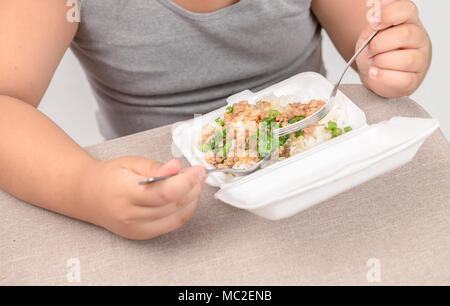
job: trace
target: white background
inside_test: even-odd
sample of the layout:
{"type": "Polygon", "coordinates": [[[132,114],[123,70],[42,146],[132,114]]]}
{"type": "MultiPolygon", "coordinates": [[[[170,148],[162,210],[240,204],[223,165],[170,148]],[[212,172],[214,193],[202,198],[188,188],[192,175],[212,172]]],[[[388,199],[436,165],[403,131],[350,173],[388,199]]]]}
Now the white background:
{"type": "MultiPolygon", "coordinates": [[[[98,129],[95,119],[95,112],[97,108],[89,86],[82,70],[73,54],[68,50],[62,61],[39,108],[43,112],[51,118],[82,146],[92,145],[103,141],[98,129]]],[[[448,72],[450,65],[450,37],[449,32],[450,1],[446,0],[435,1],[418,0],[414,1],[419,7],[421,18],[431,37],[433,44],[433,62],[428,75],[420,89],[411,97],[420,104],[434,117],[440,120],[441,127],[448,140],[450,140],[450,79],[448,72]]],[[[328,74],[328,78],[333,82],[337,79],[345,64],[326,35],[324,35],[324,59],[328,74]]],[[[353,71],[349,71],[343,83],[360,83],[358,75],[353,71]]]]}

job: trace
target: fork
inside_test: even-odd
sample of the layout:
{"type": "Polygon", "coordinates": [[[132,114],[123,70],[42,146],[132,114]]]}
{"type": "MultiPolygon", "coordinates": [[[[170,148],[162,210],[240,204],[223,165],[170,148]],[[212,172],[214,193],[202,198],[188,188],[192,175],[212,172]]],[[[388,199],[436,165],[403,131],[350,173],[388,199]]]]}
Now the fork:
{"type": "MultiPolygon", "coordinates": [[[[270,158],[275,149],[274,148],[271,152],[260,161],[251,167],[252,168],[244,169],[223,168],[207,169],[206,172],[207,174],[216,173],[228,173],[233,174],[239,176],[243,176],[248,175],[258,170],[263,167],[270,158]]],[[[174,176],[178,174],[179,173],[175,174],[163,176],[147,178],[139,182],[140,185],[144,185],[150,183],[162,180],[167,179],[174,176]]]]}
{"type": "Polygon", "coordinates": [[[353,56],[348,62],[345,68],[338,81],[335,85],[332,91],[329,99],[325,105],[314,114],[302,120],[297,122],[278,129],[273,131],[281,137],[295,132],[306,128],[314,124],[327,116],[334,104],[335,98],[339,87],[344,76],[349,68],[353,63],[357,57],[364,49],[377,34],[379,31],[377,30],[371,34],[371,35],[361,47],[357,50],[353,56]]]}
{"type": "MultiPolygon", "coordinates": [[[[332,108],[340,84],[345,74],[357,57],[377,34],[378,30],[371,35],[363,45],[359,48],[348,62],[343,72],[338,81],[335,85],[329,99],[325,105],[314,114],[300,121],[275,130],[272,132],[278,137],[285,136],[306,128],[325,118],[332,108]]],[[[255,165],[248,169],[219,168],[213,169],[207,169],[206,172],[208,174],[220,172],[225,173],[229,173],[240,176],[248,175],[258,170],[265,165],[272,155],[272,154],[276,149],[275,147],[271,152],[255,165]]],[[[144,185],[150,183],[167,179],[178,174],[173,174],[171,175],[147,178],[139,182],[140,185],[144,185]]]]}

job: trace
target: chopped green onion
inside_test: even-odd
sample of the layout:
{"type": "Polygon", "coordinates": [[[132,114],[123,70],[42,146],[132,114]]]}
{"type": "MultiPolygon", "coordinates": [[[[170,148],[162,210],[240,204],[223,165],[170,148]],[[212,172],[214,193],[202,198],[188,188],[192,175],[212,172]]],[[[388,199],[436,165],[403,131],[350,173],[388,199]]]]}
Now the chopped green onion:
{"type": "Polygon", "coordinates": [[[223,155],[221,156],[225,157],[226,157],[226,156],[228,153],[231,146],[231,142],[227,142],[223,148],[223,153],[222,151],[223,155]]]}
{"type": "Polygon", "coordinates": [[[332,121],[330,121],[329,123],[328,121],[328,125],[327,129],[329,130],[333,130],[337,128],[337,123],[332,121]]]}
{"type": "Polygon", "coordinates": [[[216,139],[214,138],[213,137],[210,143],[210,149],[213,150],[215,149],[216,145],[216,139]]]}
{"type": "Polygon", "coordinates": [[[219,117],[220,118],[218,118],[215,120],[219,125],[224,126],[225,124],[223,120],[219,117]]]}
{"type": "Polygon", "coordinates": [[[269,117],[270,117],[274,119],[278,116],[279,112],[278,110],[269,110],[269,117]]]}
{"type": "Polygon", "coordinates": [[[264,118],[260,121],[265,122],[269,125],[272,121],[273,123],[274,119],[270,117],[266,117],[264,118]]]}
{"type": "Polygon", "coordinates": [[[226,139],[227,129],[226,127],[224,130],[223,128],[223,135],[222,133],[223,139],[226,139]]]}
{"type": "Polygon", "coordinates": [[[206,143],[203,143],[201,147],[201,151],[203,152],[207,152],[211,150],[211,146],[206,143]]]}
{"type": "Polygon", "coordinates": [[[222,143],[223,145],[223,141],[226,137],[226,129],[216,129],[215,132],[215,141],[216,147],[219,147],[222,143]]]}
{"type": "MultiPolygon", "coordinates": [[[[257,140],[257,136],[255,135],[253,135],[249,137],[246,144],[245,149],[245,150],[249,150],[249,148],[252,142],[256,140],[257,140]]],[[[253,145],[252,146],[253,148],[253,145]]]]}
{"type": "Polygon", "coordinates": [[[294,123],[302,120],[306,118],[302,116],[295,116],[297,117],[290,118],[288,119],[288,123],[292,124],[294,123]]]}
{"type": "Polygon", "coordinates": [[[260,158],[262,159],[268,155],[272,150],[272,134],[271,132],[267,133],[266,141],[264,141],[264,139],[260,137],[259,136],[259,128],[258,130],[258,146],[257,151],[260,158]]]}
{"type": "Polygon", "coordinates": [[[275,120],[274,118],[266,117],[262,119],[261,122],[265,122],[266,124],[266,128],[270,131],[271,131],[273,126],[276,128],[280,126],[279,125],[275,120]]]}
{"type": "Polygon", "coordinates": [[[304,134],[303,130],[298,130],[300,131],[295,132],[295,135],[297,138],[301,136],[304,136],[304,134]]]}
{"type": "Polygon", "coordinates": [[[227,113],[231,114],[234,113],[234,106],[230,106],[226,107],[226,109],[227,113]]]}
{"type": "Polygon", "coordinates": [[[332,130],[332,133],[333,137],[337,137],[343,134],[343,133],[342,129],[338,128],[336,128],[332,130]]]}
{"type": "Polygon", "coordinates": [[[272,135],[273,134],[269,133],[267,135],[267,143],[266,147],[269,152],[271,151],[272,145],[272,135]]]}
{"type": "Polygon", "coordinates": [[[289,139],[289,135],[285,135],[287,136],[283,136],[279,138],[279,144],[280,146],[284,146],[284,145],[287,141],[289,139]]]}
{"type": "Polygon", "coordinates": [[[344,128],[344,132],[346,133],[351,131],[352,129],[352,127],[348,126],[344,128]]]}

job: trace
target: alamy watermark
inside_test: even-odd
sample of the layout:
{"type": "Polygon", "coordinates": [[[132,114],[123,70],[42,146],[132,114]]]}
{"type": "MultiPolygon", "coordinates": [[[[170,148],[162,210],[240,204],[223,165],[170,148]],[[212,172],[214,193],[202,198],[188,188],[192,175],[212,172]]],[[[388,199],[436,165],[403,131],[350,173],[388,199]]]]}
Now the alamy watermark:
{"type": "Polygon", "coordinates": [[[66,277],[67,281],[71,283],[77,283],[81,282],[81,263],[79,258],[71,258],[67,260],[66,266],[69,268],[67,272],[66,277]]]}
{"type": "Polygon", "coordinates": [[[75,23],[75,22],[79,23],[81,19],[81,9],[80,4],[78,0],[67,0],[66,5],[66,6],[70,7],[66,14],[66,18],[69,23],[75,23]]]}
{"type": "Polygon", "coordinates": [[[289,136],[278,137],[276,130],[280,127],[279,123],[274,121],[275,117],[271,122],[262,121],[258,123],[254,121],[247,121],[227,122],[226,126],[222,119],[219,117],[214,121],[209,120],[208,116],[203,116],[197,114],[191,122],[180,122],[172,125],[172,134],[177,141],[179,145],[172,141],[171,152],[173,157],[178,158],[187,153],[193,156],[197,155],[199,151],[213,153],[219,158],[232,157],[240,158],[244,157],[251,158],[256,158],[270,154],[274,158],[279,157],[279,150],[273,150],[284,143],[289,136]],[[183,148],[190,152],[181,152],[179,148],[183,148]],[[215,147],[211,147],[208,143],[214,142],[215,147]]]}
{"type": "Polygon", "coordinates": [[[377,23],[381,21],[381,4],[380,0],[368,0],[367,2],[367,6],[370,7],[371,7],[367,13],[367,19],[369,22],[370,23],[377,23]]]}
{"type": "Polygon", "coordinates": [[[366,274],[366,278],[369,283],[380,283],[381,281],[381,264],[379,259],[375,258],[371,258],[367,261],[366,265],[369,269],[366,274]]]}

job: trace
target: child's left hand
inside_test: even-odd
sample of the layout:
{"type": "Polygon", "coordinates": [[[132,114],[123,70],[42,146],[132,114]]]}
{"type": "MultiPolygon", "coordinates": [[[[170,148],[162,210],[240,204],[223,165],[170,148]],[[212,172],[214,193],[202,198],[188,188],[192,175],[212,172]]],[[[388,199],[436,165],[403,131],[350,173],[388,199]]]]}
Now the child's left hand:
{"type": "Polygon", "coordinates": [[[424,79],[431,62],[432,52],[431,42],[427,33],[420,21],[417,8],[411,0],[381,0],[381,19],[379,23],[373,22],[362,32],[356,45],[356,51],[366,41],[375,30],[381,30],[357,59],[357,65],[362,83],[367,87],[382,96],[391,98],[410,95],[417,89],[424,79]]]}

